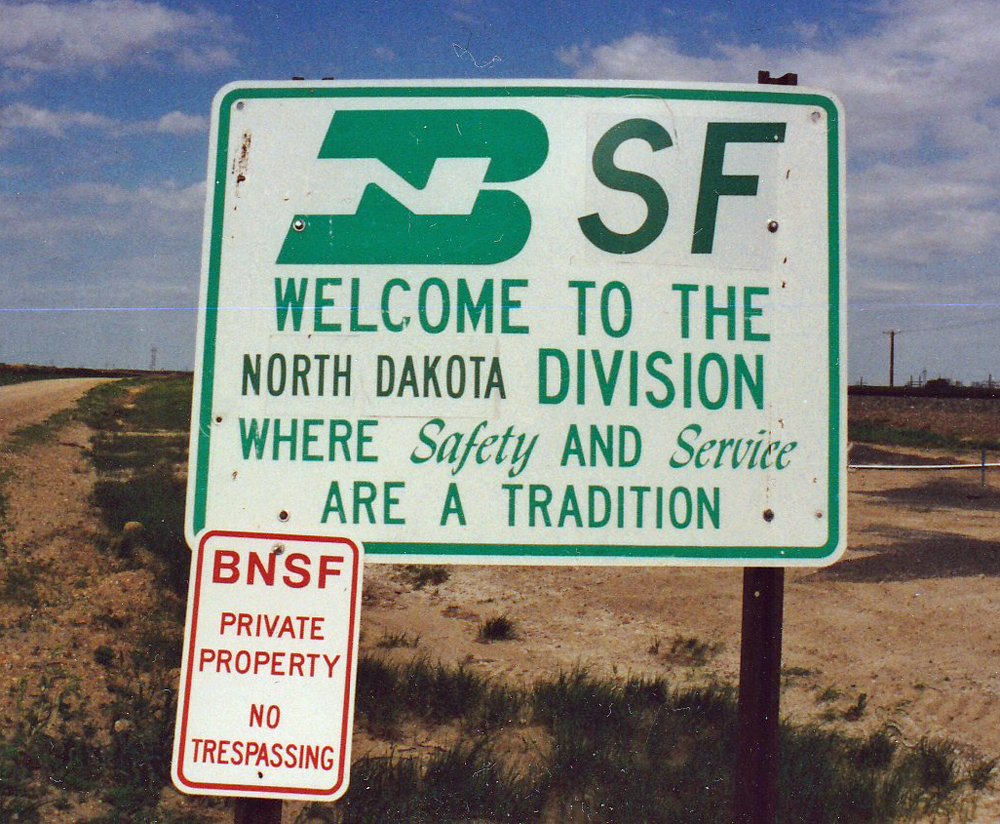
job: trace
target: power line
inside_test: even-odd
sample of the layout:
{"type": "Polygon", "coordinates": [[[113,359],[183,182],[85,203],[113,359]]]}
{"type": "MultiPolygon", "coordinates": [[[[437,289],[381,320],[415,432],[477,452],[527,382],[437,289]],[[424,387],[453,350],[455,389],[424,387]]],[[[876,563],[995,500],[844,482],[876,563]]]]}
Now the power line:
{"type": "Polygon", "coordinates": [[[913,332],[942,331],[943,330],[967,328],[973,326],[992,324],[1000,324],[1000,316],[992,318],[961,322],[929,327],[919,327],[900,330],[908,333],[913,332]]]}

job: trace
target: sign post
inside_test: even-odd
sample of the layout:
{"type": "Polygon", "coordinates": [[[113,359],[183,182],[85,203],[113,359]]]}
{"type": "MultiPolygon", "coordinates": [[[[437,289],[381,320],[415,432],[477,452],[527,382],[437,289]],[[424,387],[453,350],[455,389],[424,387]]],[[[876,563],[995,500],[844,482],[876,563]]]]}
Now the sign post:
{"type": "MultiPolygon", "coordinates": [[[[744,570],[742,601],[740,672],[737,729],[737,749],[734,776],[734,818],[737,824],[769,824],[777,820],[779,754],[778,747],[784,579],[784,568],[761,568],[749,567],[744,570]]],[[[797,74],[789,73],[773,79],[768,71],[759,71],[758,84],[796,86],[798,79],[797,74]]]]}
{"type": "Polygon", "coordinates": [[[279,799],[264,799],[239,797],[235,799],[234,816],[234,824],[281,824],[283,802],[279,799]]]}

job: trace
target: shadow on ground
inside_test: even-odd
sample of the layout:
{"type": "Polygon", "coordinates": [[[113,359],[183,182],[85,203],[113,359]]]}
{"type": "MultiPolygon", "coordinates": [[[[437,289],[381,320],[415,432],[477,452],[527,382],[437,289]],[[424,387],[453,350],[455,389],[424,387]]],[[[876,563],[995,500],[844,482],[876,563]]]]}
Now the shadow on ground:
{"type": "Polygon", "coordinates": [[[922,509],[946,509],[1000,511],[1000,491],[990,486],[983,488],[977,476],[975,480],[952,478],[929,478],[920,485],[900,488],[871,491],[856,491],[852,493],[870,500],[891,505],[901,505],[922,509]]]}
{"type": "Polygon", "coordinates": [[[849,447],[849,460],[852,465],[864,464],[887,465],[897,466],[902,465],[938,465],[971,462],[968,458],[958,458],[952,455],[937,455],[932,457],[919,453],[910,452],[896,448],[890,449],[869,444],[855,443],[849,447]]]}
{"type": "Polygon", "coordinates": [[[936,578],[983,576],[1000,577],[1000,534],[996,541],[957,536],[952,533],[910,530],[894,530],[884,529],[877,531],[891,541],[883,545],[866,546],[863,553],[847,552],[842,560],[832,566],[818,570],[810,577],[826,580],[861,583],[895,582],[936,578]]]}

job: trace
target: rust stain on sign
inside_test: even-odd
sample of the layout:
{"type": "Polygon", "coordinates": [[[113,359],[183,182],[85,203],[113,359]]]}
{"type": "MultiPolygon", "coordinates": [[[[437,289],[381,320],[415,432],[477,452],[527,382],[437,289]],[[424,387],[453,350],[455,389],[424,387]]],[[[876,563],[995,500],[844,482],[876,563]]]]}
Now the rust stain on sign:
{"type": "Polygon", "coordinates": [[[249,152],[252,141],[252,135],[248,131],[243,134],[240,149],[232,164],[232,172],[236,177],[236,195],[240,196],[240,184],[246,180],[246,175],[249,163],[249,152]]]}

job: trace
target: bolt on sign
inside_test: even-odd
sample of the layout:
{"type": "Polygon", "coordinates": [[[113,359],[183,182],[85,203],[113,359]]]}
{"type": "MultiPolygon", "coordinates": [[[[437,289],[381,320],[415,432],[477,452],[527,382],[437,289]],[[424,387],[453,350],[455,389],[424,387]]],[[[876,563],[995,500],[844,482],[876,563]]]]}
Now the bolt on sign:
{"type": "Polygon", "coordinates": [[[345,793],[348,785],[362,577],[363,548],[348,538],[210,531],[203,534],[193,555],[172,767],[173,781],[181,791],[193,794],[334,801],[345,793]]]}
{"type": "Polygon", "coordinates": [[[214,108],[187,519],[189,541],[206,526],[233,524],[268,532],[281,520],[305,532],[358,531],[373,561],[533,563],[820,565],[838,558],[845,535],[844,132],[841,104],[825,93],[790,87],[602,83],[234,83],[218,93],[214,108]]]}

